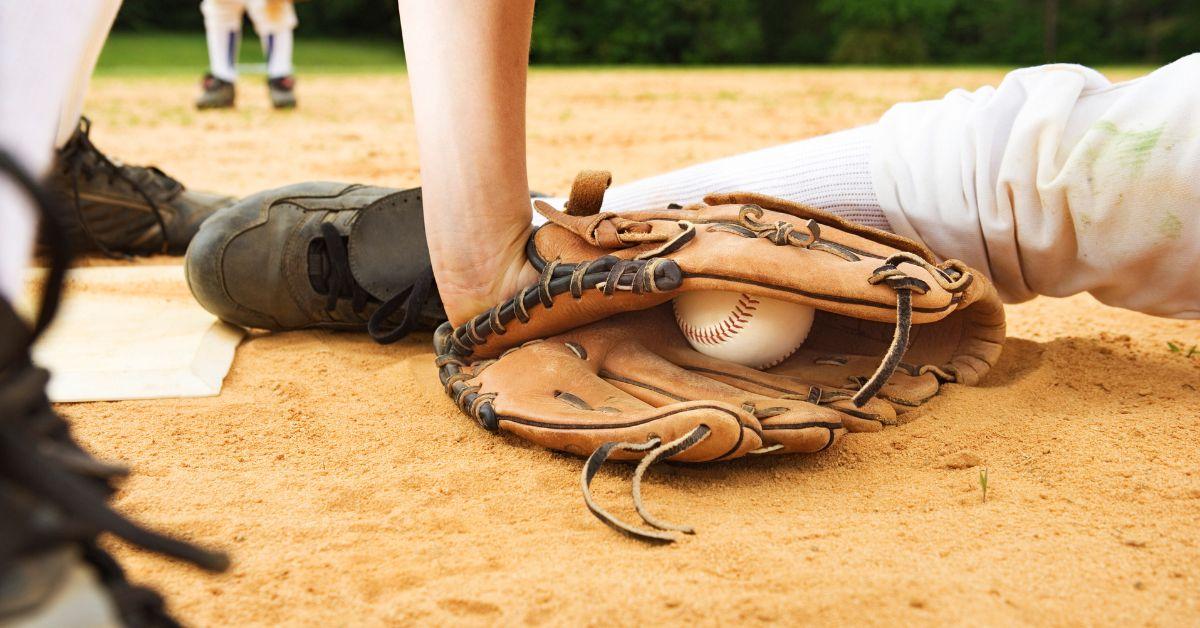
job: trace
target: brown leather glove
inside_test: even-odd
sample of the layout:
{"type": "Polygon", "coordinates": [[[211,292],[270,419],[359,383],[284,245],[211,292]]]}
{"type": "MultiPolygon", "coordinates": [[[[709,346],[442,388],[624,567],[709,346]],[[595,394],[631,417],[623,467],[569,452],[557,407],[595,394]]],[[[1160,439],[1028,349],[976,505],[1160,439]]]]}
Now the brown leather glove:
{"type": "Polygon", "coordinates": [[[585,501],[595,515],[620,530],[643,539],[671,541],[673,534],[635,528],[617,520],[594,502],[587,487],[606,458],[642,459],[634,475],[634,502],[643,520],[662,531],[692,531],[655,519],[640,504],[640,478],[656,461],[706,462],[756,454],[820,451],[832,445],[844,431],[875,431],[936,394],[942,383],[975,384],[998,359],[1005,335],[1004,310],[993,287],[982,275],[953,259],[939,264],[928,250],[902,237],[856,225],[814,209],[762,195],[742,193],[714,195],[701,204],[618,214],[598,212],[610,176],[586,171],[577,178],[565,213],[537,200],[536,207],[550,222],[534,233],[526,254],[541,274],[539,282],[454,330],[445,324],[434,337],[441,377],[448,393],[465,412],[489,430],[505,429],[544,446],[589,457],[582,476],[585,501]],[[722,290],[800,303],[818,310],[805,344],[782,363],[763,371],[708,357],[691,349],[670,314],[670,299],[691,290],[722,290]]]}

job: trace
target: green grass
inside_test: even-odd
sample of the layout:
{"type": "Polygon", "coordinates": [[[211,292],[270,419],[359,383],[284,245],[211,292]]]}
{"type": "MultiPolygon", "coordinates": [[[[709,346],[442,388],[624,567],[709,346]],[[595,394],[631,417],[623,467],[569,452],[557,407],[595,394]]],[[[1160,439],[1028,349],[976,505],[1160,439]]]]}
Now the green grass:
{"type": "MultiPolygon", "coordinates": [[[[97,75],[127,75],[131,74],[168,75],[178,74],[201,75],[208,65],[205,39],[202,33],[173,33],[147,34],[113,33],[106,42],[97,67],[97,75]]],[[[299,72],[342,73],[357,73],[400,72],[404,70],[404,60],[401,41],[377,40],[360,40],[298,39],[295,46],[295,64],[299,72]]],[[[250,28],[246,30],[242,43],[239,62],[243,64],[259,64],[264,62],[260,43],[250,28]]]]}
{"type": "MultiPolygon", "coordinates": [[[[203,32],[191,33],[113,33],[106,43],[97,67],[97,75],[201,75],[207,66],[207,52],[203,32]]],[[[295,47],[295,62],[299,73],[384,73],[405,71],[402,45],[399,40],[377,39],[350,40],[344,39],[313,39],[298,36],[295,47]]],[[[865,70],[906,72],[917,71],[942,71],[950,69],[1011,70],[1011,66],[835,66],[824,65],[712,66],[627,65],[619,66],[600,64],[591,66],[537,66],[539,72],[590,70],[688,71],[693,69],[739,71],[747,70],[786,71],[805,70],[816,71],[865,70]]],[[[260,64],[264,61],[259,42],[252,29],[246,28],[240,53],[240,64],[260,64]]],[[[1114,66],[1099,69],[1103,72],[1149,72],[1152,66],[1114,66]]]]}

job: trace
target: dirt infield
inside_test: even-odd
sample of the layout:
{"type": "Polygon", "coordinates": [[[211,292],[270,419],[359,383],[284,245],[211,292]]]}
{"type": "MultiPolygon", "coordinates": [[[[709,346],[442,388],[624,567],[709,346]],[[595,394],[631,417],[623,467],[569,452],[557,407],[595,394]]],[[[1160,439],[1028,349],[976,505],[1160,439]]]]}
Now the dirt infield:
{"type": "MultiPolygon", "coordinates": [[[[134,578],[160,586],[182,618],[196,625],[486,624],[821,623],[1117,624],[1194,625],[1200,618],[1200,360],[1172,353],[1167,341],[1200,344],[1200,323],[1157,319],[1107,308],[1080,296],[1010,307],[1011,340],[997,369],[977,388],[951,387],[900,427],[848,436],[837,449],[817,456],[746,460],[698,468],[657,467],[648,474],[647,499],[658,514],[695,525],[699,533],[670,547],[648,547],[601,526],[584,508],[578,487],[581,461],[485,432],[461,415],[440,389],[427,333],[386,348],[357,335],[315,332],[254,336],[241,347],[221,397],[210,399],[62,405],[86,446],[137,470],[118,495],[118,507],[151,523],[230,550],[237,561],[230,574],[214,577],[117,545],[134,578]],[[988,500],[982,501],[979,471],[989,472],[988,500]]],[[[610,167],[621,182],[694,162],[873,121],[894,101],[938,97],[950,88],[996,82],[1000,71],[557,71],[536,73],[530,87],[531,186],[562,193],[579,167],[610,167]]],[[[97,79],[88,104],[97,145],[131,163],[155,162],[191,186],[241,194],[300,180],[327,179],[404,186],[418,183],[415,142],[404,77],[300,76],[298,112],[270,113],[261,83],[243,80],[238,111],[198,114],[188,107],[195,88],[190,78],[97,79]]],[[[629,469],[615,465],[598,479],[598,498],[614,507],[627,501],[629,469]]]]}

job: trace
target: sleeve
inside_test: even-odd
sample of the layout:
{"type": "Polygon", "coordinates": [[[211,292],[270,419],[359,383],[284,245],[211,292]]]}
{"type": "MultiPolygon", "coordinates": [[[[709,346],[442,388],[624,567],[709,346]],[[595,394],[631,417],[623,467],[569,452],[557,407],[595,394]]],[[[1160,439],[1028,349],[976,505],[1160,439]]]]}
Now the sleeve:
{"type": "Polygon", "coordinates": [[[872,183],[890,223],[897,232],[922,242],[942,257],[955,257],[990,274],[1005,301],[1018,302],[1038,295],[1065,296],[1086,291],[1104,303],[1161,316],[1200,319],[1200,94],[1200,54],[1192,54],[1137,80],[1114,84],[1094,70],[1075,65],[1056,64],[1013,71],[996,87],[953,91],[940,100],[896,105],[882,117],[872,160],[872,183]]]}

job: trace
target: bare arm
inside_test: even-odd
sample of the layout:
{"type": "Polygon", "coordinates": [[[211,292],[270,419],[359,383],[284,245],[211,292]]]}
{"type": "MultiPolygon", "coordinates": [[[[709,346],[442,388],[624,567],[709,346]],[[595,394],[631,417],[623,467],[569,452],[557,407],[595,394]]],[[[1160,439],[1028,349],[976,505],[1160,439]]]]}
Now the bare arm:
{"type": "Polygon", "coordinates": [[[522,253],[531,226],[525,148],[525,92],[534,0],[474,0],[458,2],[398,0],[418,138],[427,235],[434,272],[451,322],[457,325],[510,295],[521,285],[535,278],[522,253]]]}

